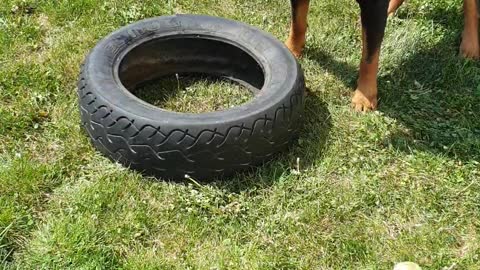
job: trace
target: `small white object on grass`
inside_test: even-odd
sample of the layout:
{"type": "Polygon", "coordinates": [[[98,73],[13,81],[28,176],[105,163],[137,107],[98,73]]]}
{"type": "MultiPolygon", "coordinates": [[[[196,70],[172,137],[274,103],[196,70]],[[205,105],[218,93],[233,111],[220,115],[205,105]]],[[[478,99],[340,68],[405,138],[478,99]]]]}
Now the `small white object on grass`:
{"type": "Polygon", "coordinates": [[[186,177],[184,178],[190,181],[196,186],[200,188],[202,188],[202,185],[199,183],[189,175],[187,174],[186,173],[184,177],[186,177]]]}
{"type": "Polygon", "coordinates": [[[300,159],[301,158],[297,157],[296,162],[296,168],[291,170],[292,174],[296,175],[300,175],[301,174],[300,167],[300,159]]]}
{"type": "Polygon", "coordinates": [[[395,265],[393,270],[421,270],[421,268],[418,264],[411,262],[400,262],[402,263],[398,263],[395,265]]]}

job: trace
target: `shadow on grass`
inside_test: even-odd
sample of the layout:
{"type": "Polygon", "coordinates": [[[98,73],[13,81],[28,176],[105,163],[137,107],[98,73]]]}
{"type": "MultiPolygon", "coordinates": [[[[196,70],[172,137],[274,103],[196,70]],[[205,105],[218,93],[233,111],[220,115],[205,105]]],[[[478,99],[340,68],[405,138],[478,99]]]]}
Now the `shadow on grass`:
{"type": "Polygon", "coordinates": [[[276,155],[272,160],[267,162],[263,165],[255,168],[250,171],[237,174],[230,178],[219,179],[213,183],[216,187],[226,189],[230,192],[237,193],[247,190],[261,189],[275,184],[281,181],[289,175],[307,170],[316,164],[314,162],[320,162],[328,146],[329,136],[332,125],[330,114],[326,103],[313,96],[307,96],[305,107],[305,122],[301,131],[298,141],[287,150],[276,155]]]}
{"type": "MultiPolygon", "coordinates": [[[[462,28],[462,15],[456,10],[446,10],[437,8],[424,15],[427,20],[444,28],[443,35],[434,45],[414,52],[390,71],[379,77],[379,111],[390,117],[397,119],[408,131],[391,135],[385,142],[392,145],[398,150],[409,152],[414,150],[427,151],[438,155],[447,156],[463,162],[480,161],[480,63],[460,58],[458,52],[462,28]]],[[[311,48],[306,53],[320,65],[342,80],[346,87],[354,89],[357,75],[357,67],[337,61],[319,49],[311,48]]]]}

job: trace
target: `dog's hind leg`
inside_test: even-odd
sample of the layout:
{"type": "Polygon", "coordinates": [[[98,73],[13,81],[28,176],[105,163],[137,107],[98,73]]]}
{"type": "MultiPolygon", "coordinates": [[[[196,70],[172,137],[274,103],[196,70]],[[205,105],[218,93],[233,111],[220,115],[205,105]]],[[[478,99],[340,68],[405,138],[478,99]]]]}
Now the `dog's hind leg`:
{"type": "Polygon", "coordinates": [[[309,0],[291,0],[292,12],[290,31],[289,36],[285,44],[296,57],[300,57],[305,44],[307,27],[307,19],[309,7],[309,0]]]}
{"type": "Polygon", "coordinates": [[[366,111],[375,110],[377,106],[377,75],[379,64],[380,49],[383,38],[387,20],[387,13],[389,2],[388,0],[357,0],[361,9],[362,33],[362,57],[360,67],[357,89],[354,94],[352,100],[352,105],[356,111],[366,111]]]}
{"type": "Polygon", "coordinates": [[[462,36],[462,40],[460,48],[460,54],[466,58],[479,59],[480,57],[480,51],[478,31],[478,26],[479,22],[478,15],[478,11],[479,5],[478,0],[464,0],[464,28],[462,36]]]}

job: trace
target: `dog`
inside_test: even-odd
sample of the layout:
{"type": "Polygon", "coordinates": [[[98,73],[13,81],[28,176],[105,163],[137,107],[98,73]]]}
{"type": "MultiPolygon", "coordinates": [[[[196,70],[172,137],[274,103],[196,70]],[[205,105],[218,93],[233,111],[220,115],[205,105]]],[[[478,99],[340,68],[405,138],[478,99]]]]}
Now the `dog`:
{"type": "MultiPolygon", "coordinates": [[[[360,63],[357,87],[352,98],[352,106],[356,111],[365,112],[377,109],[377,75],[379,64],[379,60],[380,50],[388,17],[393,14],[402,4],[405,0],[356,0],[360,7],[362,30],[362,55],[360,63]]],[[[480,50],[478,32],[478,11],[479,5],[478,0],[464,0],[464,27],[460,49],[460,54],[467,58],[480,59],[480,50]]],[[[292,13],[290,31],[288,38],[285,43],[288,48],[297,58],[301,56],[302,50],[305,44],[307,28],[307,18],[309,7],[309,0],[291,0],[292,13]]]]}

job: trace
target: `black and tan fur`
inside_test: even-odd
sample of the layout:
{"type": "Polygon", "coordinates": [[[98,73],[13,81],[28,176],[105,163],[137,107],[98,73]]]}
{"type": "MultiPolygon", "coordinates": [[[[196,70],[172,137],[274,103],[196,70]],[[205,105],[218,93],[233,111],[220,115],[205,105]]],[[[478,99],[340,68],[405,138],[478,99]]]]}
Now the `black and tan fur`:
{"type": "MultiPolygon", "coordinates": [[[[362,34],[362,58],[360,62],[359,73],[357,88],[352,98],[352,105],[356,111],[366,111],[375,110],[377,106],[377,75],[379,64],[379,57],[386,24],[388,16],[394,13],[405,0],[357,0],[361,10],[362,34]]],[[[478,59],[480,54],[478,35],[478,0],[464,0],[464,29],[460,48],[460,52],[464,57],[478,59]]],[[[287,46],[296,57],[299,57],[305,44],[307,28],[307,18],[309,7],[309,0],[291,0],[292,10],[292,19],[290,33],[286,43],[287,46]]]]}

